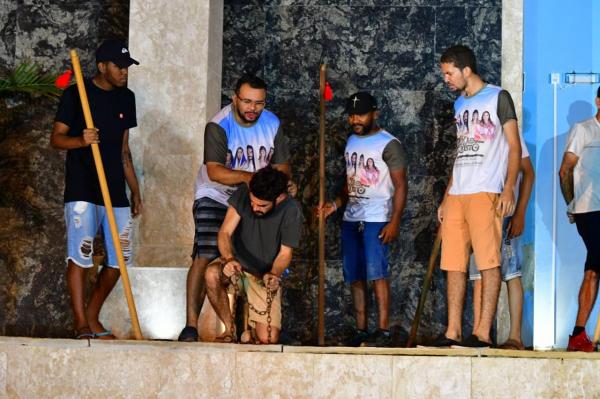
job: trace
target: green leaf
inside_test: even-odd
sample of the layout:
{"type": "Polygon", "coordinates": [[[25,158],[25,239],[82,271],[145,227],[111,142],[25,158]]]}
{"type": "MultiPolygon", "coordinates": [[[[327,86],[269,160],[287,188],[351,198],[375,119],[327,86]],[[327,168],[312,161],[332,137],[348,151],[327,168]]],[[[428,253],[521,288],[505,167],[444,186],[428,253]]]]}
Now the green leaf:
{"type": "Polygon", "coordinates": [[[41,95],[46,97],[55,98],[61,95],[61,90],[55,87],[56,74],[47,73],[43,73],[38,65],[34,63],[23,62],[14,69],[8,76],[0,77],[0,95],[4,95],[14,93],[25,93],[35,95],[41,95]]]}

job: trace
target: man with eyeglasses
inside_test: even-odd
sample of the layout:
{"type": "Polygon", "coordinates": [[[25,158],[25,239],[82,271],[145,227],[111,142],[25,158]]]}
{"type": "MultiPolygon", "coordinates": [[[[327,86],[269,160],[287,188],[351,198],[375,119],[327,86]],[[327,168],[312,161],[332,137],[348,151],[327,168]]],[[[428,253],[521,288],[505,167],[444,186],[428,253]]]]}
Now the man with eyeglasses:
{"type": "Polygon", "coordinates": [[[198,173],[195,185],[195,200],[193,206],[193,214],[195,225],[195,234],[192,255],[192,264],[188,272],[186,284],[186,325],[180,334],[179,341],[193,342],[198,340],[197,326],[199,313],[206,294],[204,276],[207,265],[219,256],[217,241],[217,235],[226,214],[229,198],[239,185],[249,183],[255,171],[257,164],[254,160],[254,154],[259,152],[259,148],[273,149],[273,154],[269,161],[271,165],[289,177],[291,173],[289,162],[289,148],[287,139],[281,131],[280,122],[277,116],[265,108],[266,93],[267,89],[264,80],[246,73],[237,82],[231,103],[219,111],[206,126],[204,140],[204,162],[198,173]],[[231,153],[233,158],[227,167],[227,153],[231,153]]]}

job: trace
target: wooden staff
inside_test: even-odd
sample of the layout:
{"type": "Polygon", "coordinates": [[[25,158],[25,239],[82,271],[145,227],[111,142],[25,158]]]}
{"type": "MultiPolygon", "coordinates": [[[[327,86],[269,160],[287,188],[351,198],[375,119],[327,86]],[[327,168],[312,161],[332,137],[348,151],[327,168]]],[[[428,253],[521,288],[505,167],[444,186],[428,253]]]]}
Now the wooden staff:
{"type": "Polygon", "coordinates": [[[406,347],[411,347],[415,344],[417,332],[421,316],[423,310],[433,273],[440,250],[441,244],[441,224],[438,228],[432,251],[429,260],[428,268],[425,276],[419,301],[411,327],[411,329],[406,347]]]}
{"type": "Polygon", "coordinates": [[[595,330],[593,341],[594,345],[597,346],[600,338],[600,314],[599,314],[595,330]]]}
{"type": "MultiPolygon", "coordinates": [[[[325,293],[325,219],[320,214],[318,227],[319,235],[318,247],[319,257],[319,271],[318,294],[318,345],[323,347],[325,343],[324,334],[325,293]]],[[[320,69],[320,116],[319,139],[319,209],[323,209],[325,202],[325,121],[326,101],[324,96],[326,83],[326,72],[327,68],[326,64],[321,64],[320,69]]]]}
{"type": "MultiPolygon", "coordinates": [[[[116,253],[123,286],[129,310],[129,314],[132,322],[135,337],[138,341],[143,339],[141,332],[126,266],[124,260],[118,232],[104,170],[99,148],[98,143],[92,143],[91,147],[100,185],[110,229],[111,234],[116,253]]],[[[70,54],[85,120],[87,129],[93,129],[94,125],[85,88],[79,60],[76,50],[71,50],[70,54]]]]}

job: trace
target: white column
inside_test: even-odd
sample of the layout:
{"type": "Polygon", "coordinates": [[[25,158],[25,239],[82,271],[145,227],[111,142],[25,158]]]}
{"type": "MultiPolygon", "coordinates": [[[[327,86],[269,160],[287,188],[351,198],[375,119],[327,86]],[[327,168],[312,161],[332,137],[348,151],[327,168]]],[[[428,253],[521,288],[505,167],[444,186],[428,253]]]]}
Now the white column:
{"type": "MultiPolygon", "coordinates": [[[[501,86],[510,93],[514,102],[520,129],[522,129],[522,108],[523,86],[523,0],[502,0],[502,49],[501,86]]],[[[510,330],[510,322],[506,284],[502,284],[497,313],[497,339],[498,343],[504,343],[508,337],[510,330]]],[[[532,245],[524,249],[524,253],[530,254],[532,245]]],[[[524,259],[533,259],[530,255],[524,259]]]]}
{"type": "Polygon", "coordinates": [[[144,213],[136,224],[135,264],[142,266],[183,266],[189,264],[194,232],[192,214],[194,179],[202,160],[204,127],[206,122],[220,107],[222,48],[223,0],[130,0],[130,28],[129,47],[133,57],[140,61],[140,65],[130,67],[129,87],[136,93],[138,126],[130,132],[130,143],[144,201],[144,213]]]}

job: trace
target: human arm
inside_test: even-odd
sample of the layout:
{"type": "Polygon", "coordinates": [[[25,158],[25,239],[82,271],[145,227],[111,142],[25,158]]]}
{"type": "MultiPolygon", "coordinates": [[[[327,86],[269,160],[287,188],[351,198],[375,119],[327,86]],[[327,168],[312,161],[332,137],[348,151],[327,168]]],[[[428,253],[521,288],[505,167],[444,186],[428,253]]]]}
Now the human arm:
{"type": "Polygon", "coordinates": [[[211,180],[225,185],[236,185],[242,183],[249,183],[254,173],[240,170],[236,170],[225,167],[224,165],[217,162],[206,162],[207,170],[207,174],[211,180]]]}
{"type": "Polygon", "coordinates": [[[520,170],[522,173],[522,177],[519,188],[519,196],[515,207],[515,211],[511,219],[510,224],[508,227],[508,237],[512,238],[520,236],[523,232],[524,228],[526,209],[530,198],[535,177],[535,174],[529,157],[521,158],[520,165],[520,170]]]}
{"type": "Polygon", "coordinates": [[[223,272],[225,276],[230,277],[234,274],[242,271],[242,265],[235,259],[232,244],[232,237],[241,219],[241,218],[233,206],[229,206],[226,213],[225,218],[218,233],[217,242],[223,265],[223,272]]]}
{"type": "Polygon", "coordinates": [[[348,188],[345,183],[339,195],[334,199],[330,201],[327,201],[324,203],[322,208],[316,208],[317,217],[320,217],[321,213],[325,219],[342,207],[347,203],[348,199],[348,188]]]}
{"type": "Polygon", "coordinates": [[[563,159],[560,167],[559,174],[561,190],[563,196],[568,206],[574,198],[574,180],[573,175],[574,169],[578,162],[579,158],[578,156],[571,152],[564,152],[563,159]]]}
{"type": "Polygon", "coordinates": [[[93,143],[99,143],[99,138],[98,129],[84,129],[81,136],[69,136],[70,127],[64,123],[56,120],[53,125],[53,129],[51,134],[50,143],[51,146],[56,149],[62,149],[66,150],[86,147],[93,143]]]}
{"type": "Polygon", "coordinates": [[[521,155],[521,146],[517,123],[516,119],[508,119],[503,125],[503,131],[509,148],[508,155],[507,174],[503,190],[498,199],[496,209],[500,216],[504,217],[511,214],[514,210],[515,205],[514,192],[514,188],[520,167],[521,155]]]}
{"type": "Polygon", "coordinates": [[[392,215],[389,223],[384,226],[379,236],[383,244],[386,244],[391,242],[398,236],[401,217],[406,204],[407,192],[406,168],[402,168],[402,169],[390,171],[390,176],[394,187],[393,206],[392,215]]]}
{"type": "Polygon", "coordinates": [[[264,274],[263,281],[268,289],[273,290],[277,290],[279,287],[281,276],[285,270],[291,262],[293,253],[293,248],[282,244],[278,253],[273,263],[272,267],[270,271],[264,274]]]}
{"type": "Polygon", "coordinates": [[[208,122],[205,128],[204,143],[204,160],[207,170],[208,177],[213,181],[226,185],[236,185],[242,183],[248,183],[254,173],[246,171],[233,169],[225,166],[228,150],[228,144],[226,132],[221,126],[213,122],[208,122]]]}
{"type": "Polygon", "coordinates": [[[128,141],[129,133],[129,129],[124,131],[122,147],[122,159],[125,178],[128,186],[131,192],[131,212],[133,217],[136,217],[142,213],[143,209],[143,204],[137,178],[135,171],[128,141]]]}
{"type": "Polygon", "coordinates": [[[445,202],[448,195],[448,193],[452,185],[453,178],[450,174],[450,178],[443,197],[442,201],[439,206],[437,212],[437,216],[439,224],[440,223],[442,223],[444,218],[445,202]]]}

